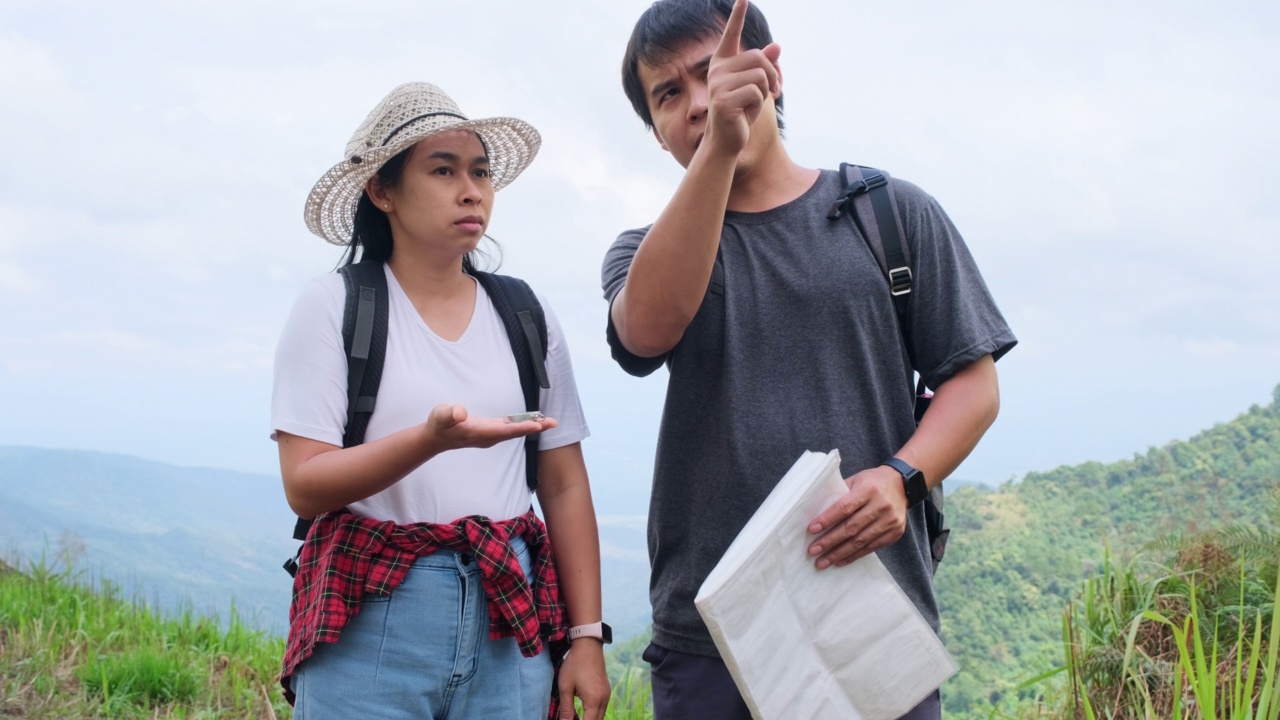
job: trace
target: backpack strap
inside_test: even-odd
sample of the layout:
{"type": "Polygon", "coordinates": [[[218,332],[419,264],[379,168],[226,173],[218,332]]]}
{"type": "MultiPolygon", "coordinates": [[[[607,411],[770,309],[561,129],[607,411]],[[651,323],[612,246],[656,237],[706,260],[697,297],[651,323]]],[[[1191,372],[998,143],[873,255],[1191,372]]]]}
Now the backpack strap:
{"type": "MultiPolygon", "coordinates": [[[[908,379],[914,376],[914,350],[909,308],[910,296],[914,283],[909,246],[898,217],[896,201],[893,196],[888,173],[878,169],[841,162],[840,172],[844,190],[831,207],[827,218],[835,221],[847,210],[870,249],[887,281],[898,319],[906,357],[908,379]]],[[[916,382],[914,415],[917,422],[922,418],[931,397],[922,377],[916,382]]]]}
{"type": "MultiPolygon", "coordinates": [[[[875,168],[841,163],[840,172],[844,190],[831,207],[827,217],[834,222],[847,210],[862,235],[886,278],[895,308],[905,352],[907,378],[915,376],[914,350],[909,305],[914,279],[911,269],[911,254],[898,215],[888,173],[875,168]]],[[[951,530],[943,514],[944,492],[941,483],[931,489],[925,504],[926,526],[935,574],[944,553],[951,530]]],[[[915,383],[914,418],[918,424],[928,407],[932,396],[922,376],[915,383]]]]}
{"type": "Polygon", "coordinates": [[[389,309],[389,298],[383,262],[361,262],[341,268],[347,291],[342,333],[348,368],[348,397],[347,422],[343,438],[343,448],[363,444],[368,424],[375,407],[385,358],[389,309]]]}
{"type": "Polygon", "coordinates": [[[909,298],[913,285],[910,252],[897,217],[896,204],[890,194],[888,173],[877,169],[841,162],[840,171],[844,190],[833,204],[827,216],[829,220],[837,220],[847,210],[887,279],[909,356],[913,353],[910,338],[909,298]]]}
{"type": "MultiPolygon", "coordinates": [[[[477,271],[473,275],[489,295],[507,332],[519,373],[526,411],[540,410],[540,390],[551,388],[545,362],[547,350],[547,330],[545,312],[528,284],[518,278],[477,271]]],[[[530,491],[537,490],[538,434],[525,437],[526,479],[530,491]]]]}
{"type": "MultiPolygon", "coordinates": [[[[386,349],[389,301],[383,262],[362,262],[340,268],[346,290],[342,331],[344,347],[347,358],[348,375],[347,379],[348,393],[347,421],[343,438],[343,448],[362,444],[369,420],[374,410],[386,349]]],[[[294,539],[305,540],[312,523],[311,519],[298,518],[294,531],[294,539]]]]}
{"type": "MultiPolygon", "coordinates": [[[[339,269],[346,289],[342,333],[348,371],[347,381],[348,395],[347,419],[343,439],[343,448],[352,447],[363,443],[369,420],[374,410],[385,357],[389,309],[389,299],[384,267],[382,261],[362,261],[339,269]]],[[[313,520],[298,517],[293,534],[295,540],[305,541],[313,520]]],[[[296,556],[285,563],[285,569],[292,575],[296,575],[298,561],[296,556]]]]}

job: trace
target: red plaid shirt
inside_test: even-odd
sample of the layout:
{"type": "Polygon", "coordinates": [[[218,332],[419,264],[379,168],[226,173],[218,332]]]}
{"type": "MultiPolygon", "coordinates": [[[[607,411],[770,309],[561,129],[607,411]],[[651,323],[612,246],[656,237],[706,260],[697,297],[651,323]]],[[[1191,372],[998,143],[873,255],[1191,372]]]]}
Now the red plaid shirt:
{"type": "MultiPolygon", "coordinates": [[[[289,680],[296,667],[312,653],[319,643],[336,642],[343,627],[358,613],[363,595],[389,595],[403,581],[415,559],[443,548],[475,555],[488,601],[491,640],[515,636],[525,658],[541,653],[545,641],[561,647],[567,632],[566,617],[544,524],[531,509],[526,514],[496,523],[481,515],[464,517],[452,524],[419,523],[404,525],[362,517],[343,511],[317,517],[301,550],[290,610],[290,626],[281,679],[286,698],[292,704],[295,698],[289,680]],[[526,580],[509,540],[516,536],[523,538],[534,556],[532,586],[526,580]]],[[[553,683],[552,702],[548,717],[555,717],[558,697],[553,683]]],[[[557,669],[564,652],[558,647],[552,658],[557,669]]]]}

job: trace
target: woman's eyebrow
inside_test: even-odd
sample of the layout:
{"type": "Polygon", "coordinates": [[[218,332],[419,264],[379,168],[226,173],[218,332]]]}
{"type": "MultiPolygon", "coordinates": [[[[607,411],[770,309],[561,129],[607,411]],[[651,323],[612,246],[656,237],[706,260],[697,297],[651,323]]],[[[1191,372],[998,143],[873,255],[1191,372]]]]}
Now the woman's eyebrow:
{"type": "MultiPolygon", "coordinates": [[[[433,152],[433,153],[426,157],[430,159],[437,159],[449,162],[456,163],[460,162],[461,158],[456,154],[444,150],[433,152]]],[[[487,155],[481,155],[473,158],[469,163],[473,165],[480,164],[489,164],[490,161],[487,155]]]]}

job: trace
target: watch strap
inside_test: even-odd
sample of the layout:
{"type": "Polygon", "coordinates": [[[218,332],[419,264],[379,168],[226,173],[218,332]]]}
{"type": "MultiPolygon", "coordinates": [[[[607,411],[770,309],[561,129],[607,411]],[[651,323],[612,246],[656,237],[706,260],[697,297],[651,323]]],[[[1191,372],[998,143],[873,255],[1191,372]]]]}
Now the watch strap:
{"type": "Polygon", "coordinates": [[[607,623],[601,622],[597,622],[568,628],[568,640],[571,642],[579,638],[586,637],[591,637],[601,640],[603,644],[608,644],[612,642],[612,632],[611,628],[607,623]]]}

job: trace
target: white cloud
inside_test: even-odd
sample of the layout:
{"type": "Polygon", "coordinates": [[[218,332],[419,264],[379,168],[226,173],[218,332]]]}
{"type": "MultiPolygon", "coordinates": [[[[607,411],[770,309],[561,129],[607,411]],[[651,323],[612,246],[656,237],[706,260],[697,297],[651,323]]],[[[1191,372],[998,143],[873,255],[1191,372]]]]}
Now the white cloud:
{"type": "MultiPolygon", "coordinates": [[[[101,5],[52,0],[0,7],[0,228],[0,295],[21,302],[0,336],[0,370],[24,384],[0,383],[0,405],[74,395],[53,420],[0,427],[14,441],[117,449],[164,459],[268,470],[274,454],[253,422],[264,413],[275,334],[303,280],[332,268],[341,252],[308,234],[299,220],[304,196],[372,105],[393,85],[412,78],[437,82],[474,115],[516,114],[542,130],[544,150],[523,178],[499,195],[492,233],[503,244],[506,271],[527,277],[553,304],[569,336],[595,435],[591,455],[642,485],[661,393],[661,380],[630,381],[607,358],[598,263],[617,232],[653,221],[681,173],[644,130],[620,91],[618,65],[632,22],[650,1],[531,3],[497,0],[450,4],[397,1],[366,8],[343,2],[130,1],[101,5]],[[160,425],[152,440],[103,432],[126,400],[147,408],[138,421],[160,425]],[[196,422],[202,443],[167,432],[196,422]]],[[[1280,242],[1277,177],[1280,56],[1275,10],[1261,3],[1032,4],[1002,0],[960,4],[761,1],[783,50],[789,149],[800,163],[830,166],[843,159],[881,166],[936,195],[964,233],[1023,345],[1001,363],[1005,410],[995,429],[962,473],[989,479],[1072,460],[1115,457],[1183,435],[1266,399],[1277,381],[1280,242]]]]}

